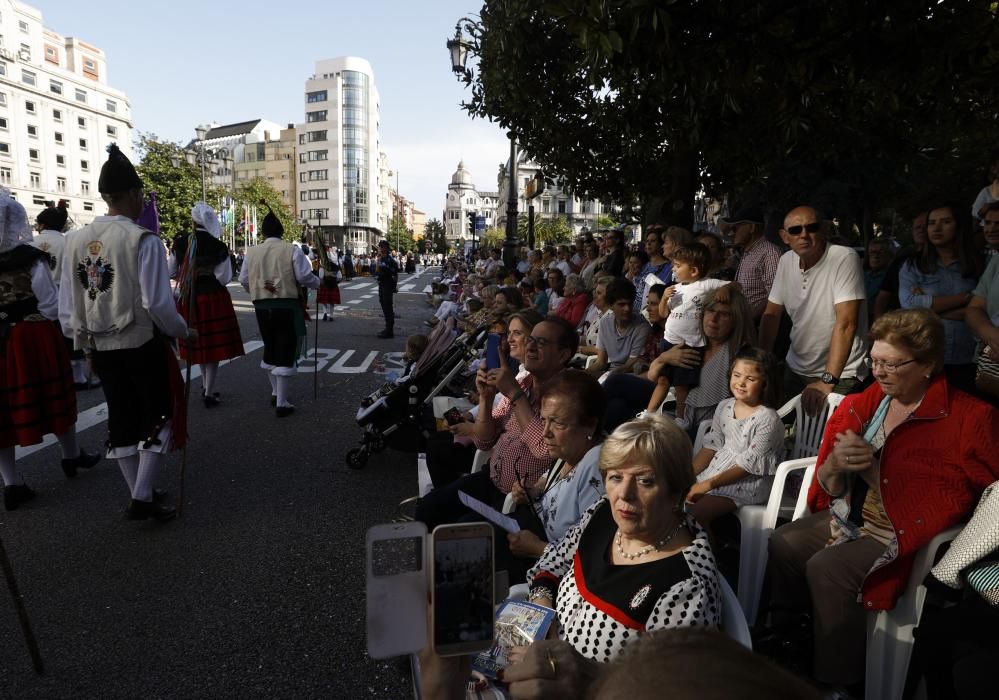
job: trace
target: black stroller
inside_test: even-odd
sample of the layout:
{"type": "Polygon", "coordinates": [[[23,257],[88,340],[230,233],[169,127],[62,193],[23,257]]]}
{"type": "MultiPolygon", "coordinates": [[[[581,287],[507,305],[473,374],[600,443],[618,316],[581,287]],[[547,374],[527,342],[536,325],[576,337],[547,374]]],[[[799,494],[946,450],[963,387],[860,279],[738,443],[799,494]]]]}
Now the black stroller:
{"type": "Polygon", "coordinates": [[[436,428],[427,422],[433,420],[432,411],[428,411],[434,397],[443,393],[469,362],[477,357],[486,337],[486,327],[459,336],[454,328],[454,320],[450,319],[445,323],[440,323],[431,334],[428,347],[407,375],[385,385],[362,400],[355,419],[364,430],[361,445],[346,452],[346,462],[349,467],[359,469],[364,467],[370,454],[380,452],[387,447],[397,450],[414,453],[424,450],[427,436],[436,428]]]}

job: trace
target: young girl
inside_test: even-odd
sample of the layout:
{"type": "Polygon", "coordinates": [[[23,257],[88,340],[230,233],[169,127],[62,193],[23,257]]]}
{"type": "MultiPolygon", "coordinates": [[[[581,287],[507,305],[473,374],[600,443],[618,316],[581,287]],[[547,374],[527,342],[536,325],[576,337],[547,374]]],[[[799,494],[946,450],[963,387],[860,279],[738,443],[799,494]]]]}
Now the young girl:
{"type": "Polygon", "coordinates": [[[775,409],[779,405],[780,389],[776,358],[768,352],[750,347],[742,350],[736,355],[730,370],[730,389],[733,397],[721,401],[714,414],[711,429],[705,437],[704,446],[694,458],[693,466],[697,481],[690,489],[686,498],[690,513],[706,528],[714,519],[744,505],[759,504],[767,501],[774,473],[783,449],[784,427],[775,409]]]}
{"type": "Polygon", "coordinates": [[[318,273],[321,280],[321,284],[318,293],[318,303],[323,305],[323,321],[333,321],[332,317],[335,305],[341,303],[341,296],[338,282],[341,276],[339,266],[335,264],[333,264],[329,273],[324,268],[320,267],[318,273]]]}

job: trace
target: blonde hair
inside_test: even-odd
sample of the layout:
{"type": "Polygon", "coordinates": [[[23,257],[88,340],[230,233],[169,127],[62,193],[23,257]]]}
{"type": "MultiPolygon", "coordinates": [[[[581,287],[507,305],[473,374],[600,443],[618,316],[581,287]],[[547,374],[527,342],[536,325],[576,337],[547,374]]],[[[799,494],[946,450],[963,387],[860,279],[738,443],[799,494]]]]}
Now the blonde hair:
{"type": "Polygon", "coordinates": [[[934,375],[943,369],[945,354],[945,333],[943,323],[936,313],[928,309],[901,309],[889,312],[879,317],[874,323],[869,332],[869,347],[876,341],[881,341],[908,349],[917,362],[932,365],[934,375]]]}
{"type": "Polygon", "coordinates": [[[666,495],[681,500],[695,482],[692,466],[692,447],[688,435],[671,420],[660,415],[654,414],[621,424],[605,441],[599,457],[599,468],[604,477],[608,471],[630,466],[636,463],[646,463],[652,466],[657,481],[666,485],[666,495]]]}

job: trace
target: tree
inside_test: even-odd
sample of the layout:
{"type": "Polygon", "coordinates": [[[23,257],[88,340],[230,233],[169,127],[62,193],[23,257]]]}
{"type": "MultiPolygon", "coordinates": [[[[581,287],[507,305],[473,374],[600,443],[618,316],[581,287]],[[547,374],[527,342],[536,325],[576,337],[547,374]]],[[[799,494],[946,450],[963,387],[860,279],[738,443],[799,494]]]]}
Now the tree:
{"type": "Polygon", "coordinates": [[[394,216],[390,221],[389,231],[386,238],[389,243],[390,247],[404,253],[409,252],[415,249],[415,242],[413,238],[413,231],[406,227],[406,223],[404,218],[400,216],[394,216]]]}
{"type": "MultiPolygon", "coordinates": [[[[557,217],[549,218],[535,217],[534,224],[535,248],[540,248],[546,245],[555,245],[570,242],[573,236],[573,229],[568,223],[565,217],[557,217]]],[[[528,241],[528,215],[521,214],[518,218],[518,236],[524,241],[528,241]]]]}
{"type": "Polygon", "coordinates": [[[700,188],[734,202],[751,192],[775,208],[827,195],[827,213],[850,218],[878,203],[901,202],[914,191],[948,192],[957,186],[966,194],[979,186],[968,175],[981,166],[999,114],[999,45],[995,3],[990,0],[948,3],[931,0],[802,0],[756,0],[733,5],[729,0],[547,0],[486,0],[473,41],[480,61],[475,75],[465,74],[473,94],[465,109],[515,132],[522,147],[578,194],[625,203],[638,200],[643,218],[690,225],[695,192],[700,188]]]}
{"type": "Polygon", "coordinates": [[[434,217],[426,222],[425,227],[425,239],[431,241],[431,251],[436,253],[447,254],[447,249],[446,230],[443,224],[434,217]]]}
{"type": "MultiPolygon", "coordinates": [[[[157,204],[160,216],[161,235],[166,241],[179,234],[190,232],[193,227],[191,212],[193,205],[202,198],[200,168],[187,160],[182,144],[161,140],[152,133],[139,133],[136,146],[139,162],[136,168],[147,192],[155,191],[157,195],[157,204]]],[[[210,184],[207,190],[207,201],[215,207],[223,195],[222,189],[210,184]]]]}
{"type": "Polygon", "coordinates": [[[497,247],[502,247],[505,241],[506,233],[504,228],[493,227],[486,230],[479,240],[478,244],[480,248],[487,248],[491,249],[497,247]]]}
{"type": "MultiPolygon", "coordinates": [[[[294,214],[284,203],[279,192],[263,178],[258,176],[238,186],[235,193],[235,200],[239,210],[244,206],[258,206],[257,224],[259,227],[269,208],[281,222],[284,233],[282,239],[295,242],[301,240],[303,231],[300,222],[295,218],[294,214]]],[[[237,214],[237,221],[241,218],[242,214],[237,214]]]]}

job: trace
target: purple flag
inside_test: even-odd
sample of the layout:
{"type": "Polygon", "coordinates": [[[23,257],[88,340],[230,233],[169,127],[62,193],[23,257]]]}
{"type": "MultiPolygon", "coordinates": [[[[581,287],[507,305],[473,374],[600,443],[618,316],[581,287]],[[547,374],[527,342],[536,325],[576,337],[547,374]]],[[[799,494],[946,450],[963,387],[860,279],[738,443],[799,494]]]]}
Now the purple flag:
{"type": "Polygon", "coordinates": [[[159,214],[157,204],[157,193],[152,191],[148,193],[148,199],[137,221],[139,225],[159,236],[160,234],[160,227],[159,214]]]}

